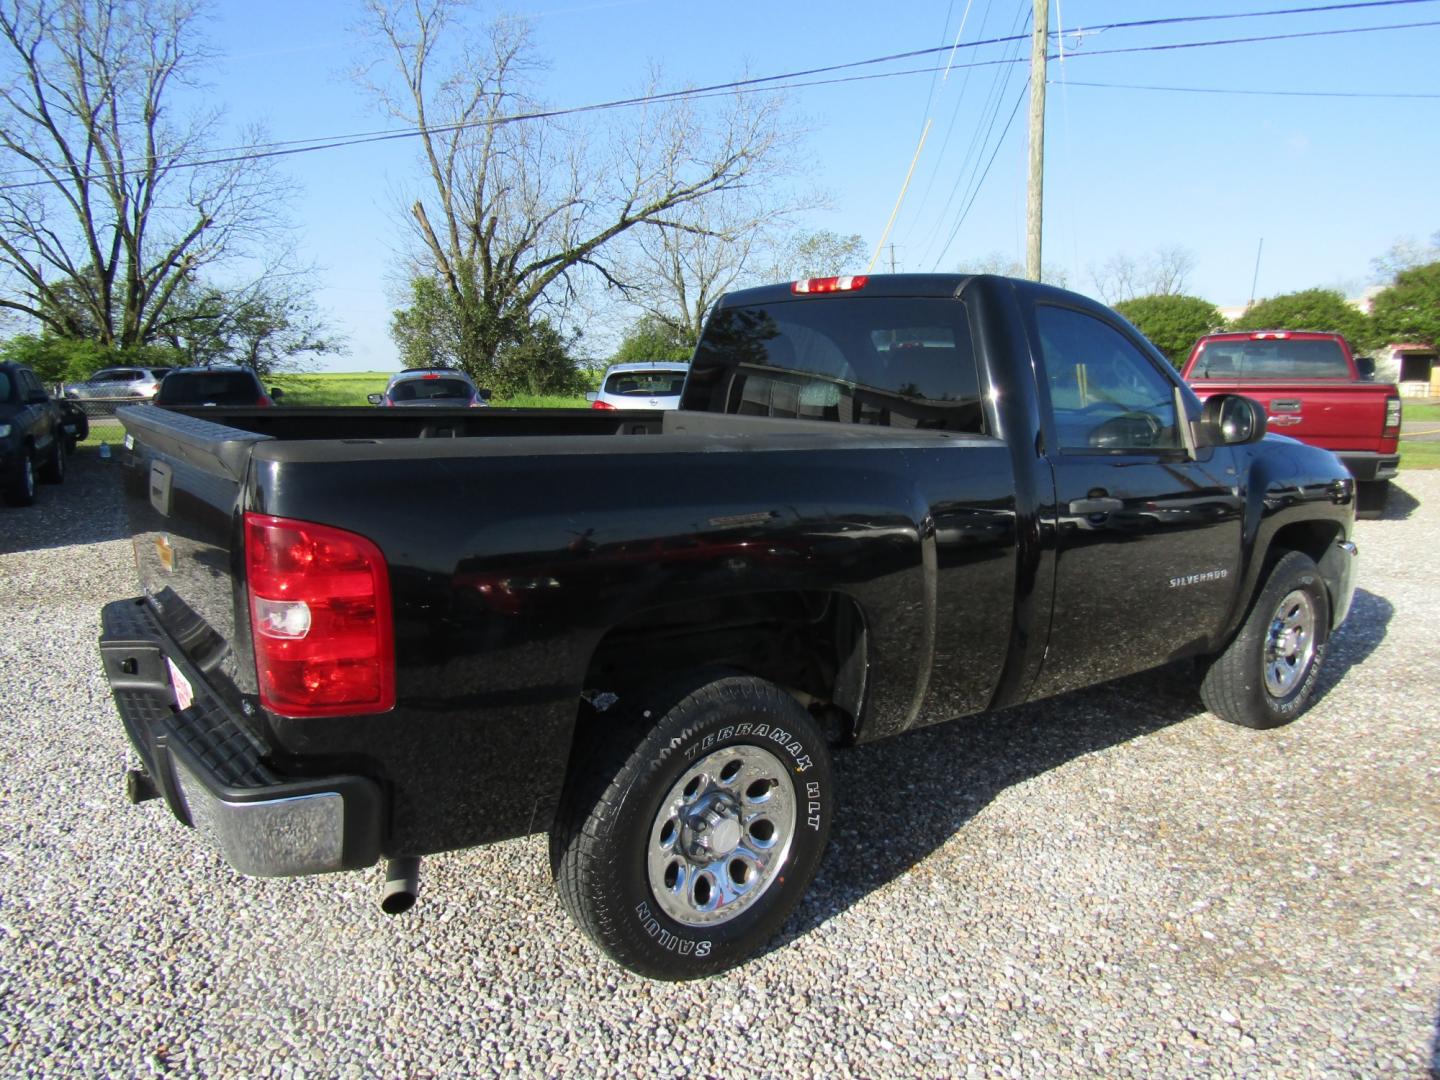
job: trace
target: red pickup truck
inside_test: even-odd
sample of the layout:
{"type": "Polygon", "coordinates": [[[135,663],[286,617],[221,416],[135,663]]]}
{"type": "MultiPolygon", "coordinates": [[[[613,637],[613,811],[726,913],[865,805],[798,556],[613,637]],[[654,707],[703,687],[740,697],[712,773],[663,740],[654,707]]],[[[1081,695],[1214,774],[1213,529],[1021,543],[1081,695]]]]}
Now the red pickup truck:
{"type": "Polygon", "coordinates": [[[1210,334],[1196,341],[1181,374],[1202,399],[1218,393],[1239,393],[1258,401],[1265,408],[1269,430],[1334,452],[1357,480],[1357,514],[1361,517],[1380,517],[1388,492],[1389,482],[1398,472],[1401,405],[1397,386],[1373,381],[1374,361],[1355,357],[1346,338],[1336,333],[1277,330],[1210,334]]]}

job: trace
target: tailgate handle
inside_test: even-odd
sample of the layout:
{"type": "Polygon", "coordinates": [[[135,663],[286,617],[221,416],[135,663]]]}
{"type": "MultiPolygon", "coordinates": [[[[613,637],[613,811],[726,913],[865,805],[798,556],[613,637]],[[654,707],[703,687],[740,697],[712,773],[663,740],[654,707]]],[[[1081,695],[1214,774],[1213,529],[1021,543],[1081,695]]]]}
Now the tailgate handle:
{"type": "Polygon", "coordinates": [[[1081,515],[1104,514],[1122,510],[1124,505],[1122,499],[1110,497],[1097,497],[1072,500],[1069,504],[1070,514],[1081,515]]]}
{"type": "Polygon", "coordinates": [[[1294,412],[1298,413],[1303,405],[1299,399],[1274,399],[1271,403],[1271,407],[1274,411],[1281,412],[1294,412]]]}

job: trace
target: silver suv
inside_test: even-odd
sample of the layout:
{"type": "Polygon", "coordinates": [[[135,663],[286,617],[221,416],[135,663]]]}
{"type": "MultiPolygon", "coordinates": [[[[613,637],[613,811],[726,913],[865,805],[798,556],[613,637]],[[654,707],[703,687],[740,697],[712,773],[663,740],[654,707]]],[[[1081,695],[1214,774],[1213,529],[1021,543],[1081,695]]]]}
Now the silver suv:
{"type": "Polygon", "coordinates": [[[678,409],[680,402],[681,394],[690,365],[686,363],[653,361],[614,364],[607,369],[598,392],[591,392],[586,395],[592,409],[608,410],[657,409],[678,409]]]}
{"type": "Polygon", "coordinates": [[[83,382],[68,385],[64,391],[64,397],[73,400],[116,399],[126,398],[147,400],[154,398],[162,379],[173,368],[165,367],[113,367],[96,371],[83,382]]]}

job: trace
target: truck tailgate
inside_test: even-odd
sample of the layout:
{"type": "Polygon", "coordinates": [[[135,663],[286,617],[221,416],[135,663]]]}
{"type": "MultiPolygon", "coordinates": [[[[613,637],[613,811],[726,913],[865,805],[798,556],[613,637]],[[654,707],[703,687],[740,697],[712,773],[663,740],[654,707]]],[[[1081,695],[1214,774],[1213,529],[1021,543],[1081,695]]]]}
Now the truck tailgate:
{"type": "Polygon", "coordinates": [[[1193,382],[1192,386],[1202,398],[1218,393],[1238,393],[1259,401],[1266,409],[1269,430],[1334,451],[1357,450],[1378,452],[1385,423],[1386,400],[1392,391],[1388,385],[1373,383],[1296,382],[1206,379],[1193,382]]]}
{"type": "Polygon", "coordinates": [[[140,584],[148,604],[160,624],[221,697],[238,706],[242,691],[253,692],[255,677],[246,628],[237,634],[235,611],[245,609],[242,588],[239,503],[253,445],[269,438],[146,405],[119,410],[127,432],[123,457],[125,494],[140,584]]]}

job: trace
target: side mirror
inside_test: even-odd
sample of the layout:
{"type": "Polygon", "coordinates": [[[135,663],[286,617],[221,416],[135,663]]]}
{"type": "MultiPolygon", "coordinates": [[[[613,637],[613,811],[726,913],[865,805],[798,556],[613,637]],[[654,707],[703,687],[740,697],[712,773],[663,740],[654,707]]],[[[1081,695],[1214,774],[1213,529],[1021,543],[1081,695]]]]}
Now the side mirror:
{"type": "Polygon", "coordinates": [[[599,399],[599,395],[598,391],[586,392],[585,399],[589,402],[593,402],[599,399]]]}
{"type": "Polygon", "coordinates": [[[269,390],[269,397],[278,403],[284,395],[284,391],[280,388],[276,387],[271,387],[269,390]]]}
{"type": "Polygon", "coordinates": [[[1221,446],[1242,445],[1257,442],[1266,435],[1266,413],[1257,401],[1239,394],[1220,394],[1208,398],[1203,405],[1197,441],[1201,446],[1221,446]]]}
{"type": "Polygon", "coordinates": [[[1376,377],[1377,367],[1376,361],[1370,357],[1356,357],[1355,362],[1361,379],[1368,380],[1372,380],[1376,377]]]}
{"type": "Polygon", "coordinates": [[[382,404],[384,395],[381,393],[371,393],[367,395],[367,401],[372,405],[378,406],[382,404]]]}

